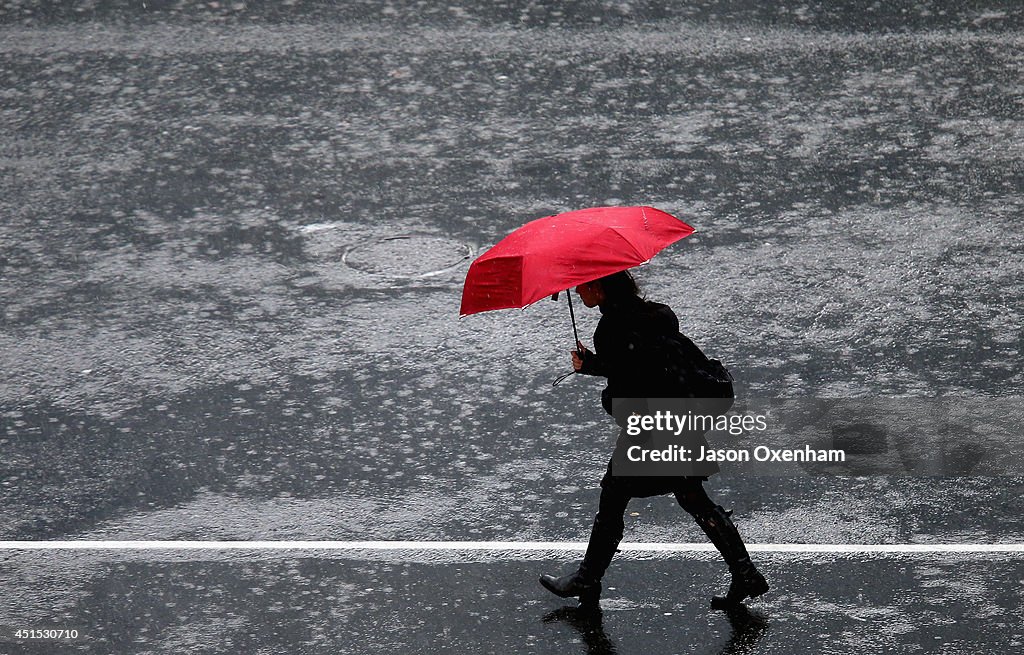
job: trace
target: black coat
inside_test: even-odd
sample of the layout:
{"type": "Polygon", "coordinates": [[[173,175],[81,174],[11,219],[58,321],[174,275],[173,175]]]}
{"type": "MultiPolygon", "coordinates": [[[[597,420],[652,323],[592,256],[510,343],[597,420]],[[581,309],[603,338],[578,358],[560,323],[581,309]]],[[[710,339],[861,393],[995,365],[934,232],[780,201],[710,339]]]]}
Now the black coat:
{"type": "Polygon", "coordinates": [[[594,351],[585,355],[580,373],[605,377],[609,381],[602,393],[602,405],[607,413],[612,414],[611,398],[665,397],[663,369],[659,369],[656,359],[657,346],[656,341],[659,335],[674,334],[679,331],[678,319],[667,305],[636,298],[620,303],[606,303],[600,307],[602,315],[593,337],[594,351]]]}
{"type": "MultiPolygon", "coordinates": [[[[679,396],[678,378],[666,372],[664,337],[679,333],[679,322],[672,310],[665,304],[633,298],[625,302],[601,305],[602,316],[594,334],[594,352],[585,354],[580,373],[606,377],[608,382],[602,393],[602,407],[614,417],[621,428],[626,428],[625,418],[634,411],[641,414],[649,413],[644,401],[619,404],[614,408],[618,414],[613,413],[613,399],[669,398],[679,396]]],[[[662,486],[675,484],[669,478],[649,477],[634,481],[638,486],[631,495],[641,496],[662,493],[662,486]]],[[[679,466],[686,474],[704,477],[719,472],[719,467],[713,461],[679,466]]],[[[688,444],[691,448],[709,447],[702,432],[689,433],[688,444]]],[[[617,453],[636,442],[622,430],[616,445],[617,453]]]]}

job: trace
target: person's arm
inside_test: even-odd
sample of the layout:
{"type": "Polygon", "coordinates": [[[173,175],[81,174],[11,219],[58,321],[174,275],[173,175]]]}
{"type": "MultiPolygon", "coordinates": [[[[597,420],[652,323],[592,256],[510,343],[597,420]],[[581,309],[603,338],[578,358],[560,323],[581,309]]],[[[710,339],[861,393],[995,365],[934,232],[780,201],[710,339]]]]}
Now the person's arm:
{"type": "Polygon", "coordinates": [[[595,369],[599,371],[601,375],[610,379],[616,378],[620,383],[624,380],[632,377],[631,373],[634,366],[634,346],[638,340],[638,336],[631,325],[619,319],[613,320],[602,319],[594,335],[595,359],[595,369]]]}

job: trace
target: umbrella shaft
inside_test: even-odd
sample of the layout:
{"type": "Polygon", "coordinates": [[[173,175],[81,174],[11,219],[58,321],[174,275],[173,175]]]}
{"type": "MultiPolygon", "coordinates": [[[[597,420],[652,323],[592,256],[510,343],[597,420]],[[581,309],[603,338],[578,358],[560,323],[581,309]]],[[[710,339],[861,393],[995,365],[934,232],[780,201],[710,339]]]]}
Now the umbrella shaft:
{"type": "Polygon", "coordinates": [[[569,309],[573,327],[573,331],[575,340],[574,344],[574,348],[578,348],[578,344],[580,343],[575,319],[574,310],[571,298],[571,290],[567,290],[566,294],[569,306],[569,309]]]}

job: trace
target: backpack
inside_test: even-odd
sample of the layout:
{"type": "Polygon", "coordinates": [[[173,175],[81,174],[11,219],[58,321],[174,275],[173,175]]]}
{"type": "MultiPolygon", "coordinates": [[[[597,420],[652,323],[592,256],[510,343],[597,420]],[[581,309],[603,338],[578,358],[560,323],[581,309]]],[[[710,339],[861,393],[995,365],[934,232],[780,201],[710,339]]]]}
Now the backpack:
{"type": "Polygon", "coordinates": [[[679,332],[672,334],[662,334],[655,337],[654,350],[661,360],[657,370],[665,389],[674,397],[702,399],[700,410],[716,415],[724,414],[733,406],[735,398],[733,383],[734,378],[720,360],[709,358],[687,337],[679,332]]]}

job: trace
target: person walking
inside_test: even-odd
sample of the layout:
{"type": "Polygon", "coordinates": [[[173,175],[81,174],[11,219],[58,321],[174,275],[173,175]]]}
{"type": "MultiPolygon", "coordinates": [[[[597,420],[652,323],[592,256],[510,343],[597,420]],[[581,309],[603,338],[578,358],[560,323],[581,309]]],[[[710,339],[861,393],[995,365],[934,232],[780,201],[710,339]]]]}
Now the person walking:
{"type": "MultiPolygon", "coordinates": [[[[711,500],[703,486],[707,476],[630,476],[613,474],[614,455],[601,482],[601,494],[586,553],[576,571],[559,577],[541,575],[540,584],[561,598],[578,597],[582,606],[597,606],[601,592],[601,581],[623,536],[625,511],[630,499],[672,493],[680,506],[688,512],[720,553],[731,573],[731,583],[725,596],[712,598],[711,607],[726,610],[738,607],[745,599],[760,596],[769,590],[768,583],[752,562],[741,537],[730,517],[731,513],[711,500]]],[[[602,393],[602,407],[613,416],[613,399],[667,397],[666,388],[659,389],[658,375],[650,369],[649,359],[638,355],[653,350],[660,336],[678,334],[678,319],[667,305],[646,300],[640,296],[636,283],[627,270],[576,286],[576,291],[587,308],[599,307],[602,316],[593,336],[594,352],[589,351],[580,342],[572,353],[573,368],[580,374],[606,377],[608,382],[602,393]]],[[[617,450],[628,446],[628,438],[624,427],[618,438],[617,450]]]]}

